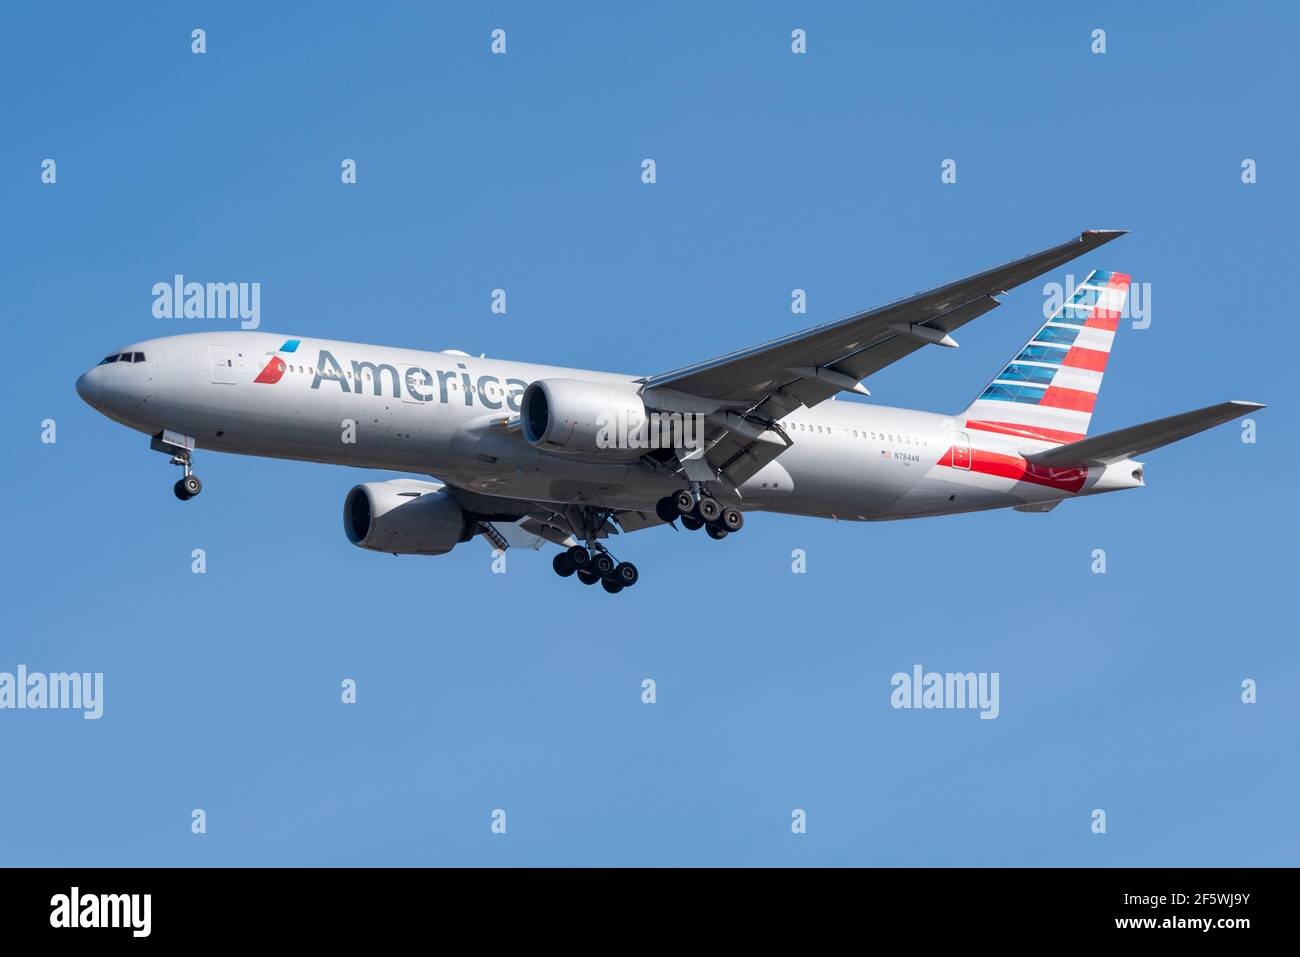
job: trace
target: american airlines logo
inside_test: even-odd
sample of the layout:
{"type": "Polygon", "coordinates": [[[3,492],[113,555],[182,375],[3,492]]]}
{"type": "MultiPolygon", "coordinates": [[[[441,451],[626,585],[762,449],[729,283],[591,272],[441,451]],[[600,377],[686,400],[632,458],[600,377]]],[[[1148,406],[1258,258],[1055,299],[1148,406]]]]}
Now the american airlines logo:
{"type": "MultiPolygon", "coordinates": [[[[520,408],[520,399],[529,382],[515,378],[503,379],[489,374],[472,377],[464,363],[457,363],[454,370],[424,368],[416,366],[405,367],[401,372],[393,364],[352,360],[347,371],[329,350],[321,349],[314,369],[310,389],[337,384],[343,393],[362,394],[369,388],[375,396],[386,395],[421,403],[437,401],[445,405],[453,399],[452,392],[460,393],[466,406],[479,405],[489,410],[501,410],[504,406],[517,413],[520,408]]],[[[271,384],[279,382],[288,364],[280,353],[294,354],[300,346],[300,340],[291,339],[281,346],[255,378],[254,383],[271,384]]]]}

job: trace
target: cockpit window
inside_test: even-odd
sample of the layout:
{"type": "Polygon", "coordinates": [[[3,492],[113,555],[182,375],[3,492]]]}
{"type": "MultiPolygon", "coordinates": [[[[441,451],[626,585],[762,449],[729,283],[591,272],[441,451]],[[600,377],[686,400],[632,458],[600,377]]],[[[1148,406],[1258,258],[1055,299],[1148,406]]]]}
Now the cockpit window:
{"type": "Polygon", "coordinates": [[[133,361],[136,363],[140,363],[145,361],[145,356],[143,352],[133,352],[133,361]]]}
{"type": "Polygon", "coordinates": [[[105,357],[101,362],[100,365],[112,363],[118,361],[119,355],[116,354],[105,357]]]}
{"type": "Polygon", "coordinates": [[[138,363],[146,361],[144,352],[125,352],[118,354],[110,355],[101,360],[100,365],[117,362],[138,363]]]}

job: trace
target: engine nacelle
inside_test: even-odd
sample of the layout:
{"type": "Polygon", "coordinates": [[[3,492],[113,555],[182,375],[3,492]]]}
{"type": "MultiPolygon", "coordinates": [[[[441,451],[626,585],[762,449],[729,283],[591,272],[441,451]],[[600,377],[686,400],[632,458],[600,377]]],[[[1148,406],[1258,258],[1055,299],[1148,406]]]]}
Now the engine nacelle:
{"type": "Polygon", "coordinates": [[[521,401],[521,421],[524,438],[533,446],[551,452],[605,459],[635,459],[644,454],[648,446],[645,442],[647,419],[645,404],[635,391],[595,382],[566,379],[535,380],[524,392],[521,401]]]}
{"type": "Polygon", "coordinates": [[[457,544],[469,540],[474,534],[474,523],[442,486],[415,480],[396,480],[387,482],[359,484],[350,490],[344,504],[344,529],[353,545],[386,553],[433,555],[445,554],[457,544]]]}

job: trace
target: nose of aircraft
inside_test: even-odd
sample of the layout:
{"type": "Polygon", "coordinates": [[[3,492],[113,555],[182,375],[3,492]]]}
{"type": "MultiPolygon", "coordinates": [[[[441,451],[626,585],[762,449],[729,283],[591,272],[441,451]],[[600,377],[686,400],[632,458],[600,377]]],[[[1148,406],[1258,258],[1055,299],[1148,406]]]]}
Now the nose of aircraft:
{"type": "Polygon", "coordinates": [[[76,382],[76,390],[80,397],[88,404],[94,408],[99,408],[102,392],[101,374],[96,366],[81,375],[76,382]]]}

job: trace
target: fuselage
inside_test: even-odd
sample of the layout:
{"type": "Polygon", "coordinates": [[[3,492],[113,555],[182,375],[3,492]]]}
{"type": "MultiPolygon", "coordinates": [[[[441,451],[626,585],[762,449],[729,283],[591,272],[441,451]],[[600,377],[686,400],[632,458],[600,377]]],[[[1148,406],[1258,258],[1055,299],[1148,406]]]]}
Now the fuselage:
{"type": "MultiPolygon", "coordinates": [[[[639,376],[513,362],[452,352],[430,352],[258,332],[213,332],[152,339],[122,348],[128,359],[102,362],[78,379],[77,390],[96,410],[150,436],[168,430],[193,437],[200,449],[431,475],[462,489],[505,499],[653,510],[656,501],[682,487],[679,475],[646,461],[581,461],[534,447],[502,425],[518,413],[521,394],[538,379],[579,379],[636,391],[639,376]]],[[[793,445],[734,490],[718,488],[716,494],[746,509],[853,520],[898,519],[1005,507],[1046,506],[1073,496],[1142,485],[1141,466],[1131,460],[1096,469],[1040,469],[1026,462],[1022,454],[1049,447],[1037,438],[980,430],[959,417],[845,401],[829,401],[788,414],[780,424],[793,445]]]]}

